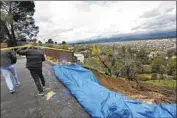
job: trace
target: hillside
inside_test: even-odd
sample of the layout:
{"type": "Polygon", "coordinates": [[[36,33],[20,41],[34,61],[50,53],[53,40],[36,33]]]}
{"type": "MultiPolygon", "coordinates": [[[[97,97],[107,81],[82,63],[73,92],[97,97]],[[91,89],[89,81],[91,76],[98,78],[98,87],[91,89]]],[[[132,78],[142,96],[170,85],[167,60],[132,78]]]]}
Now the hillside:
{"type": "Polygon", "coordinates": [[[161,32],[146,33],[132,34],[127,34],[114,36],[106,38],[97,38],[90,40],[89,39],[84,41],[79,41],[71,43],[73,44],[78,44],[93,43],[97,43],[112,42],[123,41],[138,40],[156,39],[171,38],[175,38],[176,36],[176,31],[165,31],[161,32]]]}

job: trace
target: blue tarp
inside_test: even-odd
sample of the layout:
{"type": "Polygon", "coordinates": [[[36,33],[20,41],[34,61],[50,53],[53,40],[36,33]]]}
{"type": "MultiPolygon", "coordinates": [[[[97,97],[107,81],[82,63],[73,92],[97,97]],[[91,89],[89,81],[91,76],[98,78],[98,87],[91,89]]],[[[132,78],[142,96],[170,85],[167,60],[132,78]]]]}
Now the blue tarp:
{"type": "Polygon", "coordinates": [[[70,65],[63,65],[61,66],[57,65],[53,65],[52,67],[56,75],[58,80],[62,82],[71,92],[76,98],[79,102],[90,115],[91,116],[95,118],[176,118],[176,104],[161,104],[157,105],[155,104],[145,104],[136,100],[130,99],[118,93],[112,91],[100,85],[96,78],[92,72],[76,64],[72,64],[70,65]]]}

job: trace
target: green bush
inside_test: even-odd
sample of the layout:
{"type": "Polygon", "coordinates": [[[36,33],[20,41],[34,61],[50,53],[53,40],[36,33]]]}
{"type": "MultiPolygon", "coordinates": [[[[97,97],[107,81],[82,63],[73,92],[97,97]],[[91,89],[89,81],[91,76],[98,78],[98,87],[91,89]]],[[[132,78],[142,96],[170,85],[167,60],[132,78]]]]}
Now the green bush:
{"type": "Polygon", "coordinates": [[[45,44],[46,47],[54,48],[55,47],[54,44],[45,44]]]}
{"type": "Polygon", "coordinates": [[[152,71],[152,66],[150,65],[143,65],[142,68],[143,68],[143,72],[146,73],[151,73],[152,71]]]}
{"type": "Polygon", "coordinates": [[[176,72],[176,59],[170,59],[168,63],[167,69],[167,73],[170,75],[174,75],[173,76],[177,74],[175,74],[176,72]]]}
{"type": "Polygon", "coordinates": [[[176,72],[173,72],[173,79],[176,80],[177,80],[176,76],[176,72]]]}
{"type": "Polygon", "coordinates": [[[150,81],[145,81],[145,83],[154,84],[152,85],[161,86],[166,86],[175,88],[176,86],[176,80],[159,80],[161,81],[157,80],[148,80],[150,81]]]}
{"type": "MultiPolygon", "coordinates": [[[[157,56],[159,57],[155,57],[152,62],[152,72],[159,73],[161,73],[163,71],[161,70],[166,71],[164,70],[161,68],[166,66],[166,63],[164,57],[157,56]]],[[[165,72],[163,72],[163,73],[164,73],[165,72]]]]}
{"type": "Polygon", "coordinates": [[[59,44],[57,48],[61,49],[65,49],[68,50],[69,49],[69,45],[67,44],[60,44],[60,46],[59,44]]]}

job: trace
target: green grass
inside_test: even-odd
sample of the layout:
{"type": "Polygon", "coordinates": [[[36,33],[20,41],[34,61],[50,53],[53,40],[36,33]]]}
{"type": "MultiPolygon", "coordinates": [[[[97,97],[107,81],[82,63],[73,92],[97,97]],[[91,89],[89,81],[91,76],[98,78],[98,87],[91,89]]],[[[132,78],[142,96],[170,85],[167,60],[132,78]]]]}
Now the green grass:
{"type": "Polygon", "coordinates": [[[147,80],[149,81],[145,81],[143,82],[147,83],[159,86],[165,86],[172,87],[176,87],[176,80],[160,80],[160,83],[159,80],[147,80]]]}
{"type": "Polygon", "coordinates": [[[151,78],[151,75],[153,74],[140,74],[137,76],[144,77],[151,78]]]}
{"type": "Polygon", "coordinates": [[[123,77],[119,77],[119,79],[124,80],[125,80],[127,79],[123,77]]]}
{"type": "Polygon", "coordinates": [[[151,79],[151,75],[153,74],[138,74],[138,78],[143,81],[147,81],[151,79]]]}

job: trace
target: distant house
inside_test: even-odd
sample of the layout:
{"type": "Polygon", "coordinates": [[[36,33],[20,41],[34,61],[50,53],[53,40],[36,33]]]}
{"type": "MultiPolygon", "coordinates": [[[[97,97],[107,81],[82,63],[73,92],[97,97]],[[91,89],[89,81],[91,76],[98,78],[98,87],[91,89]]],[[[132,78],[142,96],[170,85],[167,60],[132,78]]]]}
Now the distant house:
{"type": "Polygon", "coordinates": [[[80,53],[85,54],[89,52],[89,50],[83,50],[85,51],[80,51],[80,53]]]}
{"type": "Polygon", "coordinates": [[[84,63],[84,56],[85,55],[81,54],[74,53],[74,56],[78,59],[76,60],[82,63],[84,63]]]}
{"type": "Polygon", "coordinates": [[[170,58],[175,59],[176,57],[176,55],[174,55],[170,58]]]}
{"type": "Polygon", "coordinates": [[[157,54],[154,52],[152,52],[147,56],[151,58],[155,56],[157,54]]]}

